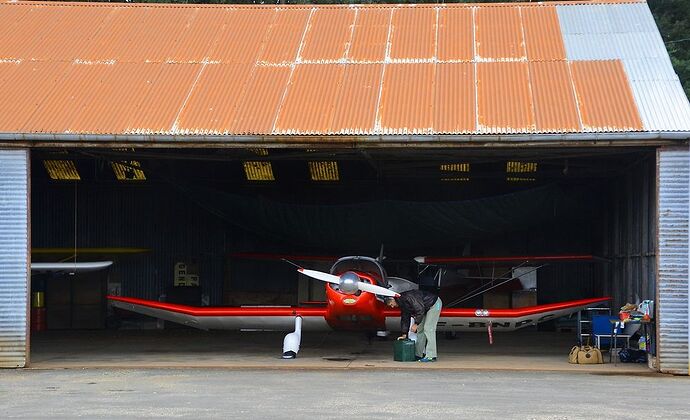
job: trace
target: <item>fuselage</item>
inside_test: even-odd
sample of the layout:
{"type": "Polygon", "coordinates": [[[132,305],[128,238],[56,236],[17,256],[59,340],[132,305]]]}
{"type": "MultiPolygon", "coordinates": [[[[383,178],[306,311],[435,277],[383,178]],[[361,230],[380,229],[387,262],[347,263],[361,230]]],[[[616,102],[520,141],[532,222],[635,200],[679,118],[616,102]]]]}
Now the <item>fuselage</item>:
{"type": "MultiPolygon", "coordinates": [[[[326,313],[324,318],[330,327],[336,330],[381,330],[385,329],[386,320],[384,314],[385,304],[372,293],[360,292],[353,294],[347,294],[340,291],[328,283],[326,286],[326,313]]],[[[375,275],[368,273],[354,272],[360,277],[361,281],[367,281],[373,284],[379,284],[378,280],[375,275]]]]}

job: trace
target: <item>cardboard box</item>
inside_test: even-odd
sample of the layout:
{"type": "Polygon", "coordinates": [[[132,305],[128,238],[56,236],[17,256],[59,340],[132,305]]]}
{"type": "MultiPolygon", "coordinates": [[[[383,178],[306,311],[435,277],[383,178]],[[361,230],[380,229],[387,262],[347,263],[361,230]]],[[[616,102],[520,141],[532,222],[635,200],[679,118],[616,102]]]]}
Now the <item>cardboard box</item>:
{"type": "Polygon", "coordinates": [[[494,291],[492,292],[488,292],[483,294],[483,308],[489,309],[506,308],[510,308],[511,298],[510,292],[498,292],[494,291]]]}
{"type": "Polygon", "coordinates": [[[530,290],[523,290],[521,291],[514,291],[512,294],[512,308],[518,308],[532,306],[537,306],[537,292],[530,290]]]}

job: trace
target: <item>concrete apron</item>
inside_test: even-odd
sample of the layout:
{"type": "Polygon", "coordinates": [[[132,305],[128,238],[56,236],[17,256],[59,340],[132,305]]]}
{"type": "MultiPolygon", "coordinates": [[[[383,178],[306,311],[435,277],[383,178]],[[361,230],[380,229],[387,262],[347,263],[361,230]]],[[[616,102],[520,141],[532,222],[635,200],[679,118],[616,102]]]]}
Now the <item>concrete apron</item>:
{"type": "Polygon", "coordinates": [[[568,354],[575,340],[575,333],[524,331],[500,334],[494,333],[494,344],[490,346],[485,333],[461,333],[454,339],[447,339],[440,333],[438,343],[439,359],[437,363],[393,362],[393,341],[374,338],[370,341],[361,333],[336,332],[324,333],[303,333],[301,349],[296,360],[282,360],[281,355],[283,333],[271,332],[253,332],[203,331],[187,329],[163,330],[75,331],[52,331],[32,334],[31,369],[114,368],[212,368],[235,369],[361,369],[365,370],[418,369],[517,371],[560,371],[608,374],[655,374],[646,364],[608,363],[608,353],[604,353],[605,365],[573,365],[568,363],[568,354]]]}

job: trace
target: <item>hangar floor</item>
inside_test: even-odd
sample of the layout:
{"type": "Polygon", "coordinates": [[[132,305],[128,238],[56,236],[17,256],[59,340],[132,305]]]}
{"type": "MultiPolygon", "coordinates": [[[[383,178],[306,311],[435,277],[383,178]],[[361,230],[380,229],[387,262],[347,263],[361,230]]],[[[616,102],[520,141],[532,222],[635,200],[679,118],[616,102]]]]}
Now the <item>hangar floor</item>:
{"type": "MultiPolygon", "coordinates": [[[[430,364],[396,362],[392,360],[392,340],[368,339],[361,333],[308,333],[303,335],[302,346],[298,358],[293,360],[282,360],[280,356],[284,334],[272,332],[235,332],[219,331],[209,332],[181,329],[164,330],[78,331],[54,331],[35,333],[31,341],[31,369],[89,368],[216,368],[239,369],[417,369],[484,370],[571,371],[607,374],[654,374],[645,364],[607,363],[600,365],[572,365],[567,362],[567,355],[574,340],[574,333],[524,331],[494,335],[494,345],[488,344],[486,335],[478,333],[462,334],[454,339],[438,338],[439,362],[430,364]]],[[[603,357],[608,363],[608,353],[603,357]]]]}

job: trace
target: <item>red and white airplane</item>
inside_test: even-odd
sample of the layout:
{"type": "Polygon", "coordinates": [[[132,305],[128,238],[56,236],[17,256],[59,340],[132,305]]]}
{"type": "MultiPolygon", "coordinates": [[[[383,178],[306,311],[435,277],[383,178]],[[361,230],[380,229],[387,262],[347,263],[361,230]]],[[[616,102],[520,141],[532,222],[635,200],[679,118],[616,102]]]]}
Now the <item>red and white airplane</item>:
{"type": "MultiPolygon", "coordinates": [[[[108,296],[113,306],[119,308],[205,330],[216,329],[293,331],[285,337],[283,345],[283,358],[295,358],[299,350],[302,328],[312,331],[329,330],[396,331],[400,328],[400,312],[387,307],[383,300],[385,296],[396,296],[400,293],[418,288],[417,284],[403,278],[388,276],[379,259],[361,256],[349,256],[338,259],[332,266],[329,273],[306,269],[298,266],[298,271],[306,276],[326,282],[326,302],[321,306],[265,307],[198,307],[126,297],[108,296]]],[[[512,309],[462,308],[442,308],[437,328],[440,332],[479,331],[492,328],[502,331],[512,331],[548,320],[571,314],[591,306],[608,301],[609,297],[602,297],[512,309]]]]}

